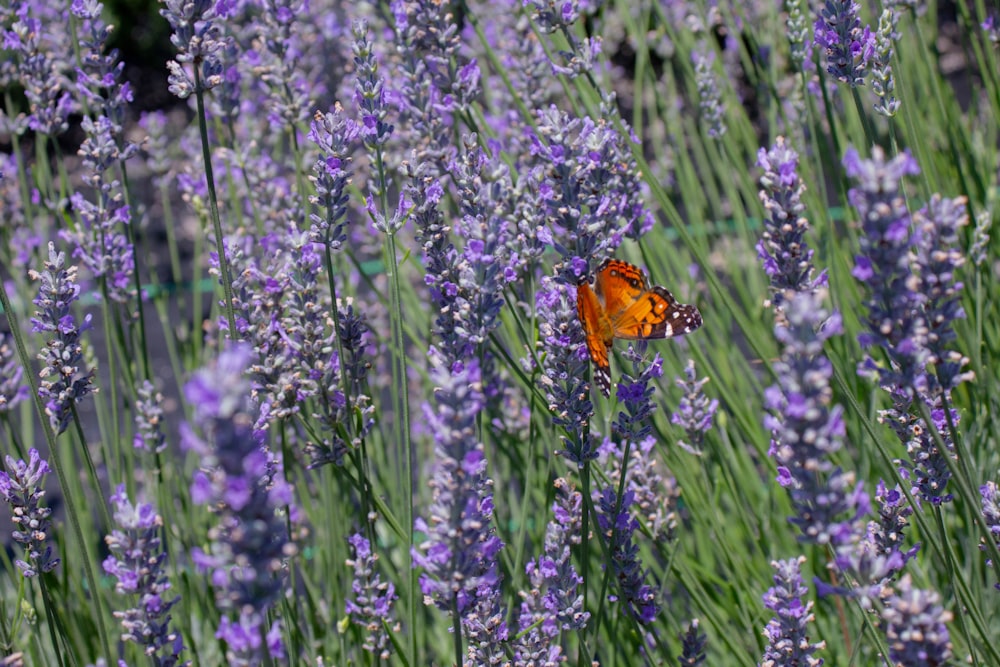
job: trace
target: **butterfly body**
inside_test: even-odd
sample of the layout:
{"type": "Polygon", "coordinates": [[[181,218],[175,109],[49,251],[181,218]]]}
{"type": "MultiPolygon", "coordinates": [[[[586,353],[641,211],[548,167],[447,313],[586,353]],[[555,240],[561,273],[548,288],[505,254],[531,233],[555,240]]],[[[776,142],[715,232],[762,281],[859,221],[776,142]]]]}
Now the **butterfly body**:
{"type": "Polygon", "coordinates": [[[585,280],[579,283],[577,289],[577,312],[585,334],[588,351],[595,368],[595,377],[604,395],[610,396],[611,379],[610,372],[610,353],[614,339],[637,340],[668,338],[689,333],[702,325],[702,317],[695,306],[678,303],[669,291],[660,286],[650,286],[644,272],[636,266],[618,259],[607,259],[598,267],[594,288],[585,280]]]}

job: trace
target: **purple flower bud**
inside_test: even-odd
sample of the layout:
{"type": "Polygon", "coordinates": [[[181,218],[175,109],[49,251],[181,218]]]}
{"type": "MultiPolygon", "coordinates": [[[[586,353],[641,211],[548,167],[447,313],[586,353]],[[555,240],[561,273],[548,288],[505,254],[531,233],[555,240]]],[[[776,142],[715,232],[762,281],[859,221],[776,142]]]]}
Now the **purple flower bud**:
{"type": "Polygon", "coordinates": [[[65,431],[73,417],[72,407],[95,390],[93,386],[94,369],[86,369],[80,333],[89,326],[90,315],[86,316],[82,325],[78,327],[71,310],[73,302],[79,298],[80,287],[76,282],[76,266],[65,267],[65,253],[56,253],[54,244],[49,242],[49,257],[43,272],[29,271],[29,277],[40,282],[39,293],[33,303],[40,308],[32,319],[32,331],[47,334],[46,348],[37,356],[45,363],[40,375],[39,395],[46,403],[46,411],[53,429],[57,435],[65,431]]]}
{"type": "Polygon", "coordinates": [[[801,578],[800,567],[806,560],[803,555],[798,558],[772,562],[774,586],[763,596],[764,605],[775,613],[763,631],[769,642],[760,661],[761,667],[784,665],[800,665],[804,667],[817,667],[823,664],[823,660],[812,656],[825,647],[825,642],[810,643],[807,632],[808,626],[814,619],[812,600],[803,603],[802,599],[808,592],[801,578]]]}
{"type": "Polygon", "coordinates": [[[889,647],[889,657],[896,664],[925,666],[929,667],[948,664],[952,656],[952,649],[947,624],[953,617],[951,613],[940,606],[940,596],[935,592],[913,588],[911,578],[908,573],[898,583],[895,591],[887,600],[881,614],[889,647]]]}
{"type": "Polygon", "coordinates": [[[126,494],[124,485],[119,485],[110,499],[114,510],[115,529],[105,538],[110,554],[103,563],[103,569],[118,580],[115,586],[116,593],[138,601],[137,606],[113,613],[121,622],[123,631],[122,639],[142,645],[144,653],[152,658],[155,664],[161,667],[172,667],[180,664],[178,655],[183,649],[182,638],[178,632],[170,630],[170,610],[179,601],[179,596],[167,597],[171,587],[165,572],[167,554],[161,543],[162,519],[150,504],[132,505],[126,494]]]}
{"type": "Polygon", "coordinates": [[[381,660],[387,660],[391,657],[392,645],[386,627],[394,624],[392,616],[394,602],[398,597],[391,582],[382,582],[376,568],[378,557],[372,552],[369,542],[360,534],[354,534],[347,539],[354,549],[355,557],[346,563],[355,570],[351,588],[356,598],[346,600],[345,611],[350,617],[352,622],[364,628],[365,632],[362,648],[377,655],[381,660]]]}
{"type": "Polygon", "coordinates": [[[5,457],[7,472],[0,471],[0,496],[11,508],[11,520],[15,527],[11,538],[23,546],[26,560],[15,559],[15,564],[25,578],[35,577],[39,572],[50,572],[60,564],[60,559],[54,555],[51,544],[47,544],[51,509],[39,505],[45,494],[43,487],[44,476],[50,471],[46,460],[42,459],[37,450],[31,448],[28,461],[14,459],[10,456],[5,457]]]}

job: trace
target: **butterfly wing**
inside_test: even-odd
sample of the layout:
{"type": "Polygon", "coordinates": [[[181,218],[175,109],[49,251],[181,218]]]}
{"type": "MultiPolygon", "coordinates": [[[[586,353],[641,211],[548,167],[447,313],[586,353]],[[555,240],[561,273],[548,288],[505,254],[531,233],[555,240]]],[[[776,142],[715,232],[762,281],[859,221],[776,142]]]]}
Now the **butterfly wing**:
{"type": "Polygon", "coordinates": [[[669,338],[689,333],[702,326],[702,318],[697,308],[692,305],[678,303],[671,293],[661,286],[654,286],[643,293],[626,309],[611,321],[614,337],[628,340],[669,338]]]}
{"type": "Polygon", "coordinates": [[[602,392],[607,398],[610,394],[611,378],[610,373],[609,350],[612,339],[612,333],[609,320],[597,296],[588,283],[583,282],[578,285],[577,292],[577,306],[578,316],[584,332],[588,352],[594,367],[595,378],[602,392]]]}
{"type": "Polygon", "coordinates": [[[599,266],[595,285],[596,291],[609,318],[614,321],[635,304],[641,295],[648,290],[648,282],[642,270],[635,266],[621,260],[613,259],[607,259],[599,266]]]}

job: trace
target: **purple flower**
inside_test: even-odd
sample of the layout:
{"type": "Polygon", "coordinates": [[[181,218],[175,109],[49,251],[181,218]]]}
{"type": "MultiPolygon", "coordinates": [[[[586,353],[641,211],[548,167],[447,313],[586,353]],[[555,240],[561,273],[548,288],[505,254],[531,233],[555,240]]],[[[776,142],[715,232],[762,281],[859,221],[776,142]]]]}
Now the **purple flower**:
{"type": "Polygon", "coordinates": [[[895,592],[886,599],[881,615],[889,647],[889,657],[893,663],[916,667],[934,667],[949,664],[952,656],[952,649],[947,624],[953,617],[951,613],[940,606],[940,597],[936,592],[913,588],[910,576],[906,574],[897,584],[895,592]]]}
{"type": "Polygon", "coordinates": [[[114,123],[105,116],[99,116],[95,121],[85,116],[80,124],[86,135],[79,152],[88,171],[84,179],[90,187],[93,200],[89,199],[80,191],[74,192],[70,200],[79,219],[77,226],[59,231],[61,238],[75,245],[73,257],[81,261],[99,283],[110,300],[123,305],[135,299],[133,276],[135,269],[134,250],[126,232],[127,225],[131,224],[131,213],[121,184],[115,179],[109,177],[108,172],[124,161],[138,149],[132,144],[127,144],[125,150],[120,150],[116,142],[114,123]]]}
{"type": "Polygon", "coordinates": [[[49,31],[57,31],[70,22],[64,4],[63,15],[44,16],[50,22],[44,25],[42,20],[29,16],[29,10],[36,16],[46,14],[45,9],[26,2],[15,9],[16,18],[11,26],[11,30],[5,34],[4,47],[15,54],[19,82],[23,86],[29,109],[27,125],[33,131],[54,137],[69,128],[68,117],[78,109],[67,89],[69,85],[63,73],[68,64],[64,60],[72,56],[70,51],[60,52],[63,45],[52,43],[49,31]]]}
{"type": "MultiPolygon", "coordinates": [[[[991,538],[996,545],[1000,546],[1000,491],[997,484],[992,481],[988,481],[980,487],[982,513],[990,532],[991,538]]],[[[987,559],[986,563],[988,567],[994,567],[993,559],[987,559]]],[[[985,544],[980,544],[979,549],[985,552],[987,548],[985,544]]],[[[995,589],[1000,590],[1000,582],[994,584],[995,589]]]]}
{"type": "Polygon", "coordinates": [[[103,570],[117,579],[115,589],[118,594],[139,602],[136,606],[113,614],[120,620],[123,629],[122,640],[134,642],[142,646],[144,654],[150,657],[156,667],[173,667],[179,664],[179,654],[183,649],[183,640],[178,632],[170,630],[170,611],[180,596],[166,597],[171,588],[165,572],[167,555],[160,538],[163,522],[151,504],[138,504],[133,506],[126,494],[124,485],[119,485],[110,499],[114,509],[114,520],[117,527],[105,538],[110,554],[103,563],[103,570]]]}
{"type": "Polygon", "coordinates": [[[967,317],[960,301],[963,283],[958,281],[958,275],[965,261],[961,248],[960,233],[968,223],[964,197],[948,199],[935,194],[927,205],[914,215],[916,257],[915,266],[920,278],[919,290],[924,297],[923,312],[928,327],[926,347],[936,371],[934,379],[947,396],[960,382],[972,379],[973,373],[961,370],[969,362],[962,354],[949,348],[958,337],[954,329],[954,321],[967,317]]]}
{"type": "Polygon", "coordinates": [[[531,660],[555,660],[562,654],[557,640],[561,631],[584,629],[591,615],[583,609],[583,594],[578,590],[583,581],[572,562],[572,548],[580,543],[582,495],[571,487],[567,481],[560,478],[555,481],[555,499],[552,506],[553,517],[546,526],[543,554],[529,561],[524,568],[531,588],[524,594],[518,618],[519,637],[514,640],[514,651],[517,664],[529,664],[531,660]]]}
{"type": "MultiPolygon", "coordinates": [[[[665,543],[675,539],[678,522],[678,509],[681,491],[676,479],[668,470],[661,472],[663,465],[656,455],[656,438],[649,436],[630,447],[627,471],[626,490],[633,494],[632,516],[642,521],[654,541],[665,543]]],[[[608,439],[604,440],[599,450],[599,461],[607,476],[611,486],[618,489],[625,460],[625,447],[608,439]]]]}
{"type": "Polygon", "coordinates": [[[415,2],[393,2],[393,11],[395,18],[395,47],[399,55],[402,74],[397,100],[399,105],[401,125],[411,136],[415,145],[415,163],[427,162],[426,175],[433,177],[442,177],[455,154],[453,136],[460,130],[457,126],[481,93],[479,67],[475,60],[467,56],[454,15],[447,6],[432,0],[419,0],[415,2]]]}
{"type": "Polygon", "coordinates": [[[361,648],[377,655],[382,661],[390,658],[392,645],[386,629],[387,625],[392,626],[394,622],[392,617],[393,605],[397,597],[393,584],[389,582],[383,583],[376,569],[377,555],[372,552],[369,542],[360,534],[354,534],[347,539],[354,549],[354,558],[347,561],[347,565],[355,570],[352,582],[353,600],[348,599],[345,604],[345,611],[350,617],[352,622],[363,627],[366,633],[361,648]]]}
{"type": "MultiPolygon", "coordinates": [[[[876,376],[893,398],[893,408],[880,412],[880,419],[889,423],[907,448],[910,460],[902,467],[923,499],[936,505],[952,499],[945,489],[951,473],[945,457],[955,457],[945,407],[950,388],[971,376],[960,371],[967,362],[960,353],[946,348],[955,337],[951,323],[964,315],[959,302],[960,283],[955,280],[955,271],[964,261],[957,247],[957,231],[965,224],[964,201],[934,198],[929,206],[911,219],[900,189],[902,176],[917,173],[917,166],[907,152],[887,162],[881,149],[874,147],[872,160],[861,160],[852,148],[843,160],[848,173],[858,184],[848,194],[861,217],[864,233],[860,239],[862,253],[853,274],[868,287],[867,332],[858,338],[864,347],[882,347],[889,359],[889,365],[879,365],[870,357],[859,367],[859,373],[876,376]],[[915,400],[926,403],[946,448],[942,452],[924,420],[914,410],[915,400]],[[928,374],[927,362],[936,362],[937,375],[928,374]]],[[[952,412],[952,423],[957,423],[957,413],[952,412]]]]}
{"type": "Polygon", "coordinates": [[[698,380],[693,359],[689,359],[683,377],[676,378],[675,384],[682,389],[683,394],[678,404],[677,411],[672,414],[670,422],[684,429],[687,442],[678,439],[678,445],[690,453],[701,456],[704,438],[711,429],[713,419],[719,404],[718,399],[709,399],[701,389],[709,382],[708,376],[698,380]]]}
{"type": "Polygon", "coordinates": [[[303,234],[292,242],[291,265],[286,268],[277,297],[284,311],[277,315],[266,340],[272,351],[262,363],[252,366],[254,379],[264,387],[259,426],[297,414],[310,405],[306,400],[317,397],[311,413],[318,427],[311,430],[305,449],[313,468],[328,464],[341,465],[346,454],[360,445],[374,424],[373,413],[365,382],[370,364],[369,331],[365,315],[354,307],[350,300],[339,301],[334,317],[330,317],[330,300],[319,283],[323,273],[322,248],[303,234]]]}
{"type": "Polygon", "coordinates": [[[827,71],[839,80],[847,83],[853,87],[863,85],[868,66],[874,55],[874,38],[868,26],[862,29],[859,17],[860,5],[854,0],[826,0],[815,25],[814,37],[816,44],[826,49],[827,59],[827,71]]]}
{"type": "Polygon", "coordinates": [[[81,67],[77,69],[77,92],[81,101],[97,118],[104,117],[111,123],[110,133],[124,161],[139,149],[124,136],[124,127],[126,108],[133,100],[133,94],[129,83],[121,80],[124,63],[118,60],[118,52],[113,49],[105,53],[108,39],[112,32],[112,26],[105,24],[101,18],[103,6],[98,0],[73,0],[70,11],[80,20],[81,67]]]}
{"type": "Polygon", "coordinates": [[[655,390],[650,384],[663,375],[662,359],[657,353],[649,364],[644,363],[645,343],[638,343],[629,347],[624,356],[632,362],[632,374],[623,373],[621,382],[617,385],[617,398],[624,408],[619,414],[613,426],[615,432],[625,441],[637,443],[645,438],[652,430],[650,419],[656,407],[653,397],[655,390]]]}
{"type": "Polygon", "coordinates": [[[133,446],[137,449],[142,449],[148,452],[158,454],[166,449],[166,437],[163,431],[163,397],[149,380],[144,380],[141,386],[137,388],[137,397],[135,403],[135,421],[136,431],[133,441],[133,446]]]}
{"type": "Polygon", "coordinates": [[[760,178],[761,189],[759,197],[766,212],[762,237],[756,247],[758,255],[770,280],[771,302],[779,310],[791,292],[813,291],[827,283],[825,272],[814,278],[813,251],[806,242],[805,235],[809,228],[809,222],[803,215],[805,208],[801,200],[805,187],[797,172],[798,154],[787,146],[783,137],[778,137],[770,150],[760,148],[756,165],[764,170],[760,178]]]}
{"type": "MultiPolygon", "coordinates": [[[[941,400],[925,396],[918,400],[925,401],[930,409],[933,425],[945,445],[945,452],[941,451],[923,418],[912,413],[912,402],[904,392],[895,391],[893,395],[894,408],[879,411],[879,421],[890,425],[899,439],[906,447],[909,460],[900,462],[900,470],[904,477],[911,480],[911,492],[919,494],[922,499],[935,505],[950,502],[954,495],[946,491],[951,472],[945,457],[957,458],[943,408],[939,407],[941,400]],[[936,403],[927,403],[935,399],[936,403]]],[[[957,425],[959,418],[958,410],[951,409],[952,423],[957,425]]]]}
{"type": "MultiPolygon", "coordinates": [[[[307,119],[308,111],[316,106],[309,94],[323,93],[323,84],[308,80],[300,40],[305,39],[298,32],[306,29],[301,25],[313,19],[308,3],[303,0],[268,0],[263,3],[252,24],[256,43],[264,46],[254,51],[262,60],[255,64],[254,71],[261,73],[259,77],[264,87],[263,102],[268,111],[267,118],[270,125],[280,125],[293,130],[307,119]]],[[[227,53],[227,61],[235,63],[239,60],[240,53],[234,48],[232,53],[227,53]]],[[[235,67],[231,67],[228,76],[236,79],[240,76],[235,67]]]]}
{"type": "Polygon", "coordinates": [[[493,501],[482,443],[476,437],[478,416],[484,405],[478,361],[471,359],[451,369],[445,366],[441,357],[431,348],[431,378],[437,388],[435,392],[436,406],[424,405],[424,416],[430,432],[436,434],[435,455],[430,481],[431,499],[426,518],[418,517],[413,529],[425,535],[425,540],[412,548],[414,566],[423,569],[419,582],[426,602],[447,613],[456,613],[464,628],[476,638],[470,641],[469,651],[487,652],[506,639],[506,627],[493,623],[498,609],[501,577],[498,560],[499,551],[504,546],[492,527],[493,501]]]}
{"type": "Polygon", "coordinates": [[[14,349],[10,346],[11,335],[5,332],[0,332],[0,415],[8,414],[22,401],[28,397],[30,390],[29,386],[23,383],[23,368],[17,358],[14,349]]]}
{"type": "Polygon", "coordinates": [[[341,107],[337,104],[332,111],[324,114],[317,113],[310,127],[309,138],[321,150],[313,169],[313,180],[317,193],[309,202],[319,207],[321,213],[311,213],[310,237],[313,242],[322,244],[333,250],[339,250],[346,239],[344,232],[348,198],[346,191],[350,179],[351,147],[358,135],[358,127],[352,119],[348,118],[341,107]]]}
{"type": "Polygon", "coordinates": [[[914,557],[919,549],[919,543],[904,552],[905,530],[908,524],[908,518],[914,511],[898,487],[889,489],[881,479],[876,489],[875,500],[878,505],[878,517],[868,523],[865,540],[874,547],[874,552],[882,556],[889,556],[898,552],[904,564],[914,557]]]}
{"type": "Polygon", "coordinates": [[[699,628],[700,623],[698,619],[693,619],[685,632],[680,635],[682,643],[682,654],[677,657],[679,667],[696,667],[702,664],[706,659],[707,637],[699,628]]]}
{"type": "MultiPolygon", "coordinates": [[[[454,364],[471,355],[479,356],[484,392],[489,400],[501,392],[494,356],[484,349],[490,335],[499,324],[500,313],[505,303],[503,292],[518,261],[511,251],[511,226],[500,213],[507,205],[505,193],[513,187],[504,164],[478,148],[474,135],[465,139],[466,150],[459,159],[449,164],[449,171],[458,192],[458,201],[461,215],[454,224],[456,235],[464,241],[462,249],[452,248],[450,268],[441,277],[428,274],[427,279],[432,287],[447,281],[456,285],[453,290],[438,290],[440,315],[436,321],[435,332],[442,338],[439,347],[446,364],[454,364]]],[[[440,259],[430,259],[433,266],[441,266],[440,259]]],[[[438,249],[432,244],[428,249],[438,249]]]]}
{"type": "Polygon", "coordinates": [[[450,139],[454,119],[451,109],[441,109],[442,86],[448,86],[447,75],[451,59],[442,59],[440,54],[426,52],[428,32],[438,37],[437,49],[443,48],[446,53],[457,49],[457,30],[442,17],[444,9],[427,2],[413,3],[397,0],[393,5],[395,20],[395,39],[401,59],[402,79],[399,90],[400,121],[403,129],[418,139],[418,146],[415,152],[416,164],[424,165],[427,176],[432,178],[443,175],[447,163],[454,151],[450,139]],[[434,25],[434,33],[428,30],[429,25],[434,25]],[[445,32],[436,32],[443,28],[445,32]]]}
{"type": "MultiPolygon", "coordinates": [[[[224,615],[217,635],[228,643],[227,656],[231,664],[259,664],[263,657],[265,615],[277,600],[284,587],[283,560],[290,545],[285,518],[277,512],[291,505],[291,495],[278,466],[263,443],[265,433],[254,430],[255,417],[250,383],[244,376],[252,354],[248,345],[236,343],[221,353],[214,367],[199,369],[184,387],[185,398],[192,406],[194,419],[183,431],[183,445],[201,456],[199,471],[190,491],[220,519],[211,532],[211,553],[197,553],[202,569],[210,570],[219,610],[238,613],[236,622],[224,615]]],[[[279,647],[267,646],[272,656],[279,647]]]]}
{"type": "Polygon", "coordinates": [[[800,575],[800,566],[806,559],[801,555],[799,558],[772,562],[774,586],[763,596],[764,605],[775,614],[763,631],[769,641],[759,665],[763,667],[792,666],[817,667],[825,662],[813,656],[816,652],[825,648],[825,642],[810,643],[807,631],[809,623],[814,620],[813,601],[803,602],[802,598],[808,593],[800,575]]]}
{"type": "Polygon", "coordinates": [[[635,497],[633,492],[627,490],[619,503],[617,495],[610,487],[606,487],[600,496],[597,512],[597,521],[607,543],[611,568],[615,591],[608,596],[609,601],[622,603],[624,612],[643,625],[653,622],[660,611],[654,588],[646,583],[647,574],[643,571],[638,552],[639,548],[633,541],[633,535],[639,527],[639,522],[631,516],[630,509],[635,497]]]}
{"type": "Polygon", "coordinates": [[[907,151],[888,161],[882,149],[875,146],[870,160],[862,160],[855,149],[849,149],[843,159],[847,174],[856,184],[847,194],[851,204],[857,209],[862,227],[859,255],[853,275],[864,284],[868,291],[866,322],[868,331],[858,338],[864,348],[882,347],[892,363],[887,367],[879,367],[870,358],[859,368],[859,372],[876,375],[883,386],[911,394],[926,388],[927,324],[921,310],[924,297],[919,290],[919,283],[911,269],[911,255],[913,240],[910,231],[912,221],[900,186],[904,176],[918,173],[918,167],[907,151]]]}
{"type": "Polygon", "coordinates": [[[223,82],[223,67],[221,57],[226,43],[220,39],[220,30],[216,22],[216,3],[212,0],[161,0],[164,6],[160,11],[172,27],[171,42],[178,51],[178,56],[167,63],[169,91],[182,99],[217,86],[223,82]],[[190,73],[186,67],[194,68],[190,73]]]}
{"type": "Polygon", "coordinates": [[[47,543],[51,509],[39,505],[45,494],[42,481],[49,470],[47,462],[41,458],[37,450],[31,448],[28,461],[14,459],[10,456],[5,457],[7,472],[0,471],[0,494],[11,508],[11,520],[15,527],[11,538],[23,546],[26,560],[15,559],[15,564],[25,578],[35,577],[39,572],[50,572],[60,564],[60,559],[53,554],[52,546],[47,543]]]}
{"type": "Polygon", "coordinates": [[[699,98],[700,120],[709,138],[718,140],[726,133],[727,127],[725,121],[725,109],[718,83],[713,67],[716,52],[710,51],[703,44],[691,54],[694,64],[695,77],[699,98]]]}
{"type": "Polygon", "coordinates": [[[286,656],[280,636],[280,623],[276,620],[265,633],[264,618],[259,614],[243,610],[235,622],[224,616],[214,637],[223,640],[228,647],[227,654],[228,664],[234,667],[250,667],[262,664],[262,657],[265,650],[274,660],[284,660],[286,656]]]}
{"type": "Polygon", "coordinates": [[[369,152],[373,152],[377,147],[381,147],[388,141],[394,130],[393,126],[385,120],[388,114],[388,108],[385,101],[384,84],[378,73],[378,64],[374,54],[372,44],[368,39],[368,26],[366,20],[357,20],[352,25],[354,62],[357,69],[355,81],[355,100],[360,110],[361,120],[358,126],[360,136],[369,152]]]}
{"type": "Polygon", "coordinates": [[[589,362],[584,345],[584,335],[576,315],[575,305],[567,295],[568,287],[546,276],[542,280],[536,298],[542,354],[542,373],[541,384],[551,412],[553,424],[566,432],[560,436],[563,448],[559,453],[578,466],[597,457],[598,453],[592,439],[589,426],[593,408],[590,398],[590,385],[586,379],[589,362]]]}
{"type": "Polygon", "coordinates": [[[30,278],[40,281],[39,294],[33,302],[39,309],[31,320],[33,331],[47,336],[45,349],[37,355],[44,365],[40,373],[39,396],[46,401],[45,409],[56,436],[65,431],[73,417],[73,406],[95,390],[93,386],[94,369],[86,368],[80,334],[90,325],[90,315],[85,316],[82,326],[78,327],[72,313],[72,303],[79,298],[80,287],[76,282],[77,267],[65,267],[65,253],[56,253],[54,243],[48,245],[49,259],[43,272],[29,271],[30,278]]]}
{"type": "Polygon", "coordinates": [[[831,406],[832,394],[830,383],[834,368],[823,353],[823,344],[829,338],[842,332],[839,314],[829,315],[823,307],[821,295],[816,292],[800,292],[794,294],[785,307],[786,323],[776,326],[775,335],[782,347],[781,359],[773,365],[779,382],[765,391],[765,406],[770,413],[764,424],[773,434],[769,454],[774,457],[778,472],[778,482],[789,490],[795,512],[790,521],[800,529],[802,541],[835,545],[849,544],[860,535],[861,527],[858,521],[867,511],[867,500],[855,485],[853,473],[834,468],[831,457],[842,448],[845,429],[841,406],[831,406]]]}
{"type": "Polygon", "coordinates": [[[532,23],[542,32],[548,34],[559,32],[569,42],[569,50],[554,51],[561,61],[551,60],[552,73],[559,75],[564,75],[572,78],[581,74],[592,71],[595,63],[599,59],[601,39],[595,38],[580,40],[571,26],[579,19],[582,10],[588,14],[594,11],[577,0],[564,0],[558,3],[545,0],[524,0],[523,5],[530,8],[532,23]]]}
{"type": "Polygon", "coordinates": [[[443,189],[439,180],[432,175],[433,169],[429,162],[425,161],[414,167],[409,167],[407,173],[409,180],[404,194],[412,203],[412,214],[417,240],[422,246],[425,271],[424,282],[439,313],[434,323],[435,333],[444,347],[452,347],[450,341],[456,340],[454,318],[448,315],[458,293],[457,283],[458,279],[457,265],[459,256],[450,234],[451,228],[446,222],[439,204],[443,189]]]}
{"type": "Polygon", "coordinates": [[[532,154],[535,164],[530,173],[530,187],[539,191],[540,201],[533,218],[551,231],[553,246],[562,259],[555,267],[558,280],[574,287],[581,279],[573,264],[581,259],[590,267],[619,246],[624,236],[638,237],[647,217],[642,202],[640,180],[630,151],[610,119],[574,118],[552,106],[538,111],[537,132],[532,134],[532,154]]]}

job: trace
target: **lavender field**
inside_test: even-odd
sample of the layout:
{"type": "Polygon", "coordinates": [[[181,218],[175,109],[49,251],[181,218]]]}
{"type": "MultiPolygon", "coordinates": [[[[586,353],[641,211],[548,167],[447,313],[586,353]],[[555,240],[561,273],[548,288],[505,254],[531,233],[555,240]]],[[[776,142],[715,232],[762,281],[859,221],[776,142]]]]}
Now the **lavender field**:
{"type": "Polygon", "coordinates": [[[1000,258],[993,223],[1000,215],[1000,9],[995,0],[664,0],[468,1],[164,0],[153,19],[170,39],[171,60],[132,68],[109,43],[113,34],[152,40],[150,26],[132,25],[95,0],[1,2],[0,129],[0,481],[3,579],[0,583],[0,666],[359,665],[1000,666],[1000,376],[1000,258]],[[172,97],[152,105],[135,91],[154,82],[172,97]]]}

